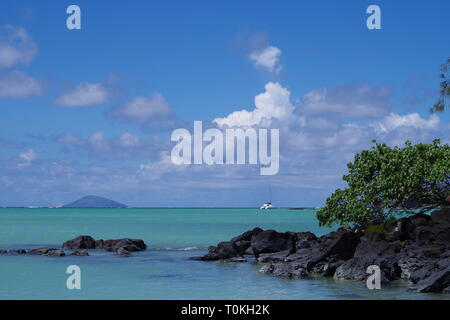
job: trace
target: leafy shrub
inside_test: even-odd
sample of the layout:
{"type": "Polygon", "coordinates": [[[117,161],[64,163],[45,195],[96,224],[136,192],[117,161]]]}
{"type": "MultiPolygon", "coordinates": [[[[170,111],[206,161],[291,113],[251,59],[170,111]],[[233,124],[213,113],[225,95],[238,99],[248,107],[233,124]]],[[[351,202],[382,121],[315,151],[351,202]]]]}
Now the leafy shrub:
{"type": "Polygon", "coordinates": [[[325,206],[317,211],[317,217],[321,226],[330,226],[334,223],[342,224],[351,223],[363,228],[371,225],[384,224],[394,216],[424,213],[447,204],[446,199],[450,194],[450,148],[448,144],[441,145],[440,140],[436,140],[431,144],[421,144],[413,145],[407,140],[405,148],[392,147],[374,142],[374,146],[369,150],[365,150],[355,155],[354,161],[348,164],[349,173],[342,178],[349,184],[347,189],[337,189],[327,200],[325,206]]]}

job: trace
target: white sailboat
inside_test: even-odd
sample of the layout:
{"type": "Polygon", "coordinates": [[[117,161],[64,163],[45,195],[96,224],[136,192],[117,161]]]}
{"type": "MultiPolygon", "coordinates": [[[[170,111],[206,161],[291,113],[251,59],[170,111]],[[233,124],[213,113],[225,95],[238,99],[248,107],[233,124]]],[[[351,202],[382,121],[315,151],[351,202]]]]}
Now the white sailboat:
{"type": "Polygon", "coordinates": [[[267,202],[263,204],[260,208],[260,210],[265,210],[274,208],[273,207],[273,205],[269,202],[267,202]]]}
{"type": "Polygon", "coordinates": [[[265,202],[260,208],[260,210],[265,210],[272,209],[274,208],[271,201],[272,195],[271,189],[271,185],[269,185],[269,202],[265,202]]]}

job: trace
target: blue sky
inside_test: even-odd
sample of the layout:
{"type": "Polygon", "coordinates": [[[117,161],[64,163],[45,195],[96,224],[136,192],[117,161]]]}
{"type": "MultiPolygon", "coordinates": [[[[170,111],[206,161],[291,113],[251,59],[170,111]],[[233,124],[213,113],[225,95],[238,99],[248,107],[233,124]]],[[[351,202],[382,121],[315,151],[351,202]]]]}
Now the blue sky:
{"type": "Polygon", "coordinates": [[[2,1],[0,11],[0,205],[48,205],[67,202],[87,194],[106,196],[133,206],[256,206],[267,200],[268,183],[273,185],[273,202],[280,206],[314,206],[323,204],[329,193],[342,184],[340,179],[354,153],[368,147],[372,138],[397,146],[407,139],[426,143],[437,137],[448,142],[450,118],[449,111],[432,117],[427,111],[437,97],[439,65],[449,57],[448,18],[450,3],[445,1],[160,1],[105,2],[101,1],[19,1],[2,1]],[[177,127],[190,127],[195,119],[209,122],[217,118],[225,119],[235,111],[255,109],[255,97],[263,93],[276,98],[281,89],[288,93],[294,112],[285,120],[267,115],[271,122],[270,126],[280,128],[281,159],[279,175],[262,177],[252,166],[177,168],[167,160],[171,149],[170,132],[177,127]],[[381,7],[382,30],[367,30],[365,10],[372,3],[381,7]],[[66,29],[66,9],[72,3],[81,7],[82,30],[66,29]],[[267,89],[268,83],[277,84],[280,90],[267,89]],[[262,52],[268,53],[268,59],[263,60],[262,52]]]}

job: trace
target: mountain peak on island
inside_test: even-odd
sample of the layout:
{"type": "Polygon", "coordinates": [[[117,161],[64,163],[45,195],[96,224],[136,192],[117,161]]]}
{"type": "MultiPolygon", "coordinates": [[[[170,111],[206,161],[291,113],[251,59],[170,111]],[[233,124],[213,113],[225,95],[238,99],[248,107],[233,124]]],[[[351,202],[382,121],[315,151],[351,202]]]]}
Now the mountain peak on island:
{"type": "Polygon", "coordinates": [[[89,195],[81,198],[71,203],[64,205],[63,208],[126,208],[128,207],[124,204],[105,198],[97,196],[89,195]]]}

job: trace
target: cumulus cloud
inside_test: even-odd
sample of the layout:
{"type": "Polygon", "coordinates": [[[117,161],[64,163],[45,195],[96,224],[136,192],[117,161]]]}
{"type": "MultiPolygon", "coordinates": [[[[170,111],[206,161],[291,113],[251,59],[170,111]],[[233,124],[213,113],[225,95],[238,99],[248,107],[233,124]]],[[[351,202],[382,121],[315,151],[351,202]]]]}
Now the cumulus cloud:
{"type": "Polygon", "coordinates": [[[171,174],[184,171],[187,169],[187,165],[176,165],[173,163],[169,152],[163,151],[159,153],[159,158],[153,162],[143,163],[139,165],[139,170],[136,175],[141,178],[143,177],[149,180],[158,180],[163,176],[167,174],[171,174]]]}
{"type": "Polygon", "coordinates": [[[112,138],[107,138],[103,132],[97,131],[87,138],[84,146],[102,157],[97,163],[95,158],[89,159],[90,167],[75,166],[70,175],[57,173],[60,168],[41,160],[39,167],[35,165],[29,167],[26,180],[18,179],[17,171],[12,174],[0,171],[0,175],[15,182],[9,189],[20,188],[20,192],[33,192],[30,183],[40,183],[40,192],[46,195],[65,189],[82,193],[106,191],[121,194],[127,190],[126,196],[135,195],[139,205],[184,205],[188,203],[193,206],[208,204],[212,206],[223,205],[229,202],[229,197],[237,198],[239,205],[246,206],[256,205],[267,199],[258,196],[267,193],[267,184],[271,182],[275,195],[275,202],[280,205],[292,206],[305,205],[320,205],[338,187],[343,187],[342,176],[346,171],[346,164],[353,159],[355,153],[370,147],[372,138],[390,145],[403,146],[405,140],[410,140],[414,143],[429,142],[436,138],[450,137],[450,126],[446,123],[436,128],[429,123],[431,118],[419,118],[408,115],[387,116],[372,122],[349,123],[340,119],[332,121],[325,118],[305,116],[304,121],[283,122],[284,126],[280,130],[280,172],[274,177],[260,177],[258,167],[246,166],[176,166],[171,161],[169,151],[173,144],[165,145],[160,148],[151,147],[143,138],[134,139],[135,134],[127,132],[112,138]],[[391,127],[387,133],[377,130],[377,124],[391,121],[399,117],[407,120],[391,127]],[[218,199],[197,200],[204,190],[211,190],[211,195],[221,190],[226,192],[223,198],[218,199]],[[128,145],[130,141],[140,141],[140,147],[131,147],[121,146],[121,141],[128,145]],[[120,158],[122,155],[131,161],[117,163],[105,161],[120,158]],[[158,196],[148,200],[145,196],[150,191],[158,196]],[[177,201],[173,196],[176,189],[177,201]],[[103,150],[94,150],[93,146],[103,150]],[[49,174],[55,172],[54,176],[49,174]]]}
{"type": "Polygon", "coordinates": [[[36,44],[23,27],[15,27],[10,25],[6,25],[0,29],[0,67],[12,67],[21,64],[29,64],[33,59],[37,53],[38,49],[36,44]]]}
{"type": "Polygon", "coordinates": [[[0,75],[0,98],[10,98],[17,99],[26,98],[39,95],[42,93],[42,89],[41,85],[39,81],[31,77],[25,73],[20,71],[13,71],[6,74],[0,75]]]}
{"type": "MultiPolygon", "coordinates": [[[[287,158],[297,161],[300,153],[302,157],[302,163],[312,154],[313,158],[308,165],[313,165],[314,159],[326,160],[329,166],[337,162],[342,165],[352,160],[355,153],[369,148],[373,139],[394,146],[402,147],[407,139],[415,143],[429,143],[436,138],[443,138],[450,135],[450,127],[441,126],[438,116],[432,115],[428,120],[415,113],[403,115],[392,113],[384,117],[371,122],[351,123],[340,121],[330,121],[326,119],[306,117],[305,125],[301,127],[295,126],[286,127],[279,136],[284,138],[284,149],[281,153],[287,158]],[[313,154],[317,151],[321,154],[313,154]]],[[[303,170],[308,170],[306,165],[303,170]]]]}
{"type": "MultiPolygon", "coordinates": [[[[346,163],[353,160],[354,154],[370,147],[372,139],[392,145],[403,146],[407,139],[414,143],[429,142],[436,138],[448,139],[450,135],[450,125],[437,115],[423,116],[414,113],[404,114],[380,112],[380,116],[373,115],[365,121],[359,121],[361,113],[356,118],[354,110],[344,117],[331,113],[316,113],[305,109],[304,103],[294,106],[291,92],[278,83],[268,82],[264,91],[255,97],[254,108],[234,112],[226,117],[214,119],[214,123],[220,126],[277,126],[280,130],[280,171],[276,176],[260,177],[258,166],[176,166],[171,162],[170,153],[173,144],[164,137],[160,141],[153,136],[149,139],[127,130],[113,137],[102,131],[97,131],[84,138],[67,132],[56,139],[70,152],[75,151],[77,158],[89,154],[89,167],[77,163],[71,169],[58,159],[58,165],[40,158],[38,163],[32,149],[15,158],[12,173],[0,171],[0,175],[14,182],[8,189],[0,177],[0,187],[7,191],[16,188],[32,193],[31,183],[41,183],[40,192],[46,195],[57,190],[65,189],[82,193],[93,192],[116,192],[121,195],[125,190],[141,204],[164,205],[170,204],[197,205],[218,205],[229,202],[229,196],[238,199],[235,205],[250,206],[267,200],[259,196],[266,191],[267,183],[272,183],[274,191],[278,193],[275,198],[276,204],[289,206],[308,205],[321,205],[334,189],[343,186],[342,176],[347,170],[346,163]],[[225,190],[222,200],[211,197],[199,197],[195,190],[211,190],[211,194],[220,190],[225,190]],[[149,200],[144,196],[150,191],[158,195],[149,200]],[[26,173],[26,179],[20,180],[20,175],[26,173]],[[114,161],[118,159],[130,159],[127,161],[114,161]],[[177,191],[175,201],[173,190],[177,191]],[[19,171],[18,167],[28,169],[19,171]]],[[[364,104],[350,94],[334,94],[334,89],[327,89],[326,100],[335,104],[345,105],[344,96],[350,105],[364,104]]],[[[142,112],[141,108],[131,109],[127,119],[139,123],[148,123],[158,118],[150,113],[142,112]]],[[[387,107],[387,102],[380,97],[376,105],[387,107]]],[[[361,92],[379,92],[371,87],[361,92]]],[[[346,86],[355,94],[357,86],[346,86]]],[[[9,168],[0,162],[0,169],[9,168]]],[[[129,106],[133,104],[133,99],[128,102],[129,106]]],[[[359,96],[362,102],[364,93],[359,96]]],[[[150,97],[145,100],[156,100],[150,97]]],[[[119,108],[125,108],[126,103],[119,108]]]]}
{"type": "Polygon", "coordinates": [[[378,118],[386,115],[389,111],[389,100],[391,96],[391,91],[389,87],[385,86],[372,86],[365,84],[353,85],[341,86],[329,89],[323,88],[311,91],[304,95],[301,108],[301,112],[312,115],[324,115],[336,118],[359,119],[378,118]]]}
{"type": "Polygon", "coordinates": [[[34,152],[33,149],[30,149],[26,151],[19,154],[18,158],[19,158],[17,163],[16,166],[16,167],[20,169],[30,166],[32,163],[37,157],[37,153],[34,152]]]}
{"type": "Polygon", "coordinates": [[[253,111],[243,110],[234,112],[223,118],[217,118],[212,121],[220,126],[227,126],[231,127],[240,126],[249,126],[262,125],[267,126],[271,124],[272,120],[277,120],[284,121],[289,119],[293,113],[294,107],[290,100],[290,91],[276,82],[270,82],[265,85],[265,91],[254,98],[255,108],[253,111]]]}
{"type": "Polygon", "coordinates": [[[280,129],[280,173],[275,177],[284,186],[315,188],[323,190],[325,196],[342,182],[340,178],[345,173],[346,163],[351,162],[355,153],[369,148],[373,139],[394,146],[403,146],[406,139],[416,143],[429,142],[438,137],[444,138],[450,134],[450,126],[441,126],[438,115],[432,115],[428,118],[423,118],[417,114],[402,114],[389,113],[389,101],[391,90],[384,86],[357,85],[343,86],[337,88],[313,90],[296,108],[291,102],[291,92],[277,83],[267,83],[265,92],[255,97],[255,109],[236,111],[223,118],[214,119],[213,122],[220,126],[272,126],[276,124],[280,129]],[[320,98],[312,97],[316,93],[320,98]],[[359,121],[364,119],[369,121],[359,121]]]}
{"type": "Polygon", "coordinates": [[[350,150],[354,150],[363,145],[363,141],[372,139],[366,139],[367,130],[364,128],[364,124],[359,125],[338,121],[331,120],[324,117],[310,116],[305,116],[299,119],[303,121],[296,121],[280,126],[280,146],[283,148],[280,152],[288,163],[296,160],[300,162],[304,163],[309,156],[322,160],[328,157],[330,152],[333,158],[337,154],[343,154],[350,150]],[[323,152],[321,155],[315,153],[323,152]]]}
{"type": "Polygon", "coordinates": [[[267,46],[261,50],[255,51],[251,53],[249,57],[254,63],[255,67],[267,69],[270,72],[277,73],[281,70],[280,59],[282,52],[280,49],[274,46],[267,46]]]}
{"type": "Polygon", "coordinates": [[[436,138],[440,138],[445,143],[450,135],[450,126],[441,125],[441,121],[437,115],[432,115],[427,119],[422,117],[416,113],[412,113],[403,115],[392,113],[383,118],[368,125],[370,134],[378,140],[385,142],[391,145],[403,146],[405,141],[409,140],[415,143],[420,142],[430,142],[436,138]]]}
{"type": "Polygon", "coordinates": [[[64,93],[55,100],[55,105],[63,107],[80,107],[93,106],[103,104],[107,102],[109,95],[109,93],[105,86],[100,83],[88,83],[84,82],[76,85],[72,88],[64,93]]]}
{"type": "Polygon", "coordinates": [[[438,116],[434,114],[430,116],[428,120],[423,118],[417,113],[411,113],[403,116],[395,113],[391,113],[385,117],[379,122],[375,124],[375,128],[380,132],[386,133],[399,128],[405,128],[409,127],[417,129],[437,129],[440,123],[440,120],[438,116]]]}
{"type": "Polygon", "coordinates": [[[31,162],[37,158],[37,154],[31,149],[27,150],[27,151],[20,154],[19,153],[19,157],[23,160],[27,162],[31,162]]]}
{"type": "Polygon", "coordinates": [[[142,139],[137,135],[126,131],[118,136],[107,138],[103,131],[97,131],[89,136],[84,144],[88,151],[100,158],[105,159],[151,159],[155,157],[161,149],[162,145],[158,137],[152,136],[146,139],[142,139]]]}
{"type": "Polygon", "coordinates": [[[146,124],[165,118],[169,117],[172,111],[170,105],[160,93],[156,92],[149,97],[141,96],[136,97],[117,107],[111,110],[110,114],[119,119],[126,122],[142,124],[146,124]]]}
{"type": "Polygon", "coordinates": [[[116,136],[108,137],[104,131],[99,130],[94,132],[86,137],[79,136],[79,135],[67,132],[54,137],[53,141],[62,145],[66,154],[73,152],[79,155],[85,152],[98,158],[103,160],[124,159],[146,159],[144,160],[153,159],[163,148],[167,148],[170,142],[162,142],[159,136],[154,135],[144,138],[136,134],[128,132],[124,132],[116,136]]]}

